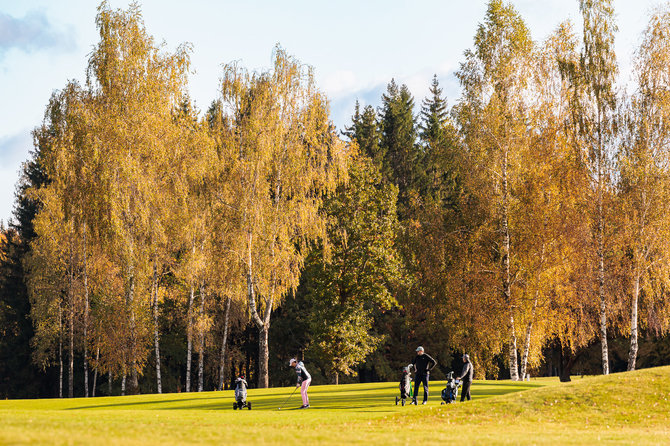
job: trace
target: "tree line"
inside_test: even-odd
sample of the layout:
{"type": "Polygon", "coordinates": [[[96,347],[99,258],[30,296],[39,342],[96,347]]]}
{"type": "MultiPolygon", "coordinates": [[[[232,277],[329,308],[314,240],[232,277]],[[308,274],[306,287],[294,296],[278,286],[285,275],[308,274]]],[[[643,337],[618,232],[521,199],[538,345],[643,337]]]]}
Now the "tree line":
{"type": "Polygon", "coordinates": [[[632,93],[618,86],[614,12],[609,0],[579,0],[584,30],[578,36],[569,22],[561,23],[545,41],[537,42],[512,4],[492,0],[456,75],[462,94],[450,108],[436,77],[419,108],[407,86],[390,81],[378,107],[356,104],[351,123],[339,132],[330,120],[328,100],[315,84],[313,70],[277,46],[270,70],[251,72],[234,62],[223,66],[218,97],[201,113],[188,95],[191,47],[185,43],[173,52],[156,43],[144,26],[139,4],[114,11],[103,1],[96,18],[100,39],[89,57],[84,84],[72,81],[51,96],[42,125],[34,129],[34,150],[18,185],[13,227],[2,231],[0,282],[3,372],[2,395],[48,394],[72,397],[83,384],[83,395],[125,393],[221,389],[236,372],[251,374],[260,388],[287,382],[286,356],[306,356],[324,381],[393,379],[416,344],[425,345],[447,370],[455,354],[469,352],[481,376],[522,379],[529,373],[540,374],[557,352],[561,378],[567,381],[575,364],[593,373],[584,359],[597,355],[599,372],[609,374],[612,361],[610,342],[627,345],[625,370],[635,370],[642,340],[651,340],[648,364],[655,364],[654,352],[667,347],[670,250],[670,128],[664,113],[670,112],[670,9],[660,7],[652,13],[635,55],[632,93]],[[104,373],[108,389],[99,389],[98,380],[104,373]],[[16,383],[31,382],[19,391],[16,383]]]}

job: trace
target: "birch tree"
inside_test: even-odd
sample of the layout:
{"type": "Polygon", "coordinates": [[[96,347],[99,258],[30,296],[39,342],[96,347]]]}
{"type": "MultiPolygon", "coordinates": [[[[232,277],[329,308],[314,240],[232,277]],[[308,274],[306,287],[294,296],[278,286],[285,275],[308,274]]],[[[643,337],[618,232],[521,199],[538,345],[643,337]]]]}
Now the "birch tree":
{"type": "Polygon", "coordinates": [[[465,140],[476,159],[476,164],[481,172],[486,189],[479,191],[488,195],[481,200],[492,205],[489,214],[499,236],[490,239],[496,253],[495,266],[500,282],[499,290],[502,304],[506,310],[507,326],[508,362],[511,380],[518,380],[517,339],[515,317],[518,298],[512,293],[516,274],[512,256],[514,248],[511,235],[515,228],[510,228],[510,215],[515,207],[514,190],[520,151],[527,142],[524,109],[528,61],[534,48],[528,28],[513,7],[498,0],[493,0],[489,2],[485,21],[479,27],[475,37],[475,49],[466,51],[466,62],[462,64],[458,76],[464,91],[461,120],[466,133],[465,140]]]}
{"type": "Polygon", "coordinates": [[[301,269],[311,241],[324,236],[325,219],[319,212],[323,194],[333,191],[344,170],[345,149],[329,121],[327,99],[316,89],[312,69],[304,66],[279,47],[275,49],[273,69],[253,74],[233,64],[225,65],[222,83],[222,102],[232,124],[232,131],[227,142],[227,159],[235,160],[230,175],[234,190],[229,205],[237,211],[241,237],[237,250],[238,259],[243,265],[246,282],[249,313],[259,330],[259,387],[269,386],[268,363],[268,333],[272,311],[287,292],[297,287],[301,269]]]}
{"type": "Polygon", "coordinates": [[[573,123],[579,134],[578,146],[585,152],[585,159],[588,163],[589,169],[592,210],[594,225],[593,232],[595,260],[595,279],[597,300],[599,304],[601,357],[603,374],[609,374],[609,359],[607,338],[608,318],[608,302],[606,284],[606,256],[607,214],[606,203],[611,192],[611,164],[615,129],[616,105],[615,81],[618,70],[614,46],[614,39],[617,29],[614,19],[614,10],[610,0],[580,0],[579,4],[583,20],[583,46],[579,60],[563,66],[564,74],[571,82],[575,91],[573,106],[575,110],[573,123]]]}
{"type": "Polygon", "coordinates": [[[633,95],[625,128],[628,134],[623,141],[619,163],[619,201],[622,207],[622,234],[630,277],[630,345],[627,370],[635,370],[638,352],[640,296],[644,296],[649,303],[647,321],[662,331],[668,329],[668,324],[654,324],[653,321],[667,319],[658,315],[659,309],[653,305],[654,300],[663,301],[666,288],[669,284],[670,249],[667,244],[670,239],[670,128],[670,35],[670,12],[667,8],[658,10],[653,14],[643,36],[642,43],[637,53],[636,65],[637,91],[633,95]]]}
{"type": "Polygon", "coordinates": [[[103,223],[111,241],[109,248],[122,269],[125,280],[125,313],[128,320],[128,339],[126,350],[126,367],[130,373],[130,391],[137,392],[139,374],[146,359],[147,350],[144,339],[149,329],[145,324],[149,321],[147,299],[141,299],[145,283],[150,281],[152,251],[149,247],[154,222],[151,196],[156,193],[156,180],[151,174],[160,163],[170,137],[173,110],[177,108],[184,94],[189,63],[189,46],[181,46],[173,53],[163,52],[146,32],[138,4],[133,3],[127,11],[111,10],[105,1],[98,8],[96,22],[101,40],[91,53],[87,75],[87,85],[92,95],[91,125],[95,133],[95,150],[104,151],[107,157],[107,169],[98,175],[99,182],[106,191],[104,208],[107,218],[103,223]]]}

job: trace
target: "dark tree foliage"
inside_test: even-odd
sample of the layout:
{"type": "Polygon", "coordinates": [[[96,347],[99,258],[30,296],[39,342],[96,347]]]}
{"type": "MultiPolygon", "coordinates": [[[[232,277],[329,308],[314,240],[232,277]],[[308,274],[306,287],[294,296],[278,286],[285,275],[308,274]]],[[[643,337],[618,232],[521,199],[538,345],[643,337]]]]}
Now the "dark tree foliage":
{"type": "Polygon", "coordinates": [[[387,91],[382,97],[382,105],[379,111],[379,118],[381,133],[381,151],[384,155],[384,160],[381,167],[383,178],[398,187],[399,195],[399,213],[402,219],[404,208],[409,204],[411,191],[416,189],[421,182],[422,172],[421,166],[423,158],[423,150],[417,142],[417,132],[414,113],[414,100],[406,85],[398,87],[393,79],[387,87],[387,91]]]}
{"type": "Polygon", "coordinates": [[[360,114],[360,105],[357,100],[355,107],[355,111],[352,117],[352,125],[345,128],[344,135],[348,137],[350,141],[355,141],[358,145],[360,152],[372,159],[376,167],[381,171],[384,161],[385,153],[380,145],[381,137],[377,115],[374,109],[371,105],[367,105],[363,108],[363,112],[360,114]]]}
{"type": "Polygon", "coordinates": [[[30,242],[35,236],[33,220],[39,208],[39,202],[30,196],[27,189],[47,184],[48,180],[41,163],[42,153],[45,149],[41,143],[40,132],[36,132],[37,150],[32,153],[32,159],[24,163],[22,173],[17,187],[16,200],[11,227],[3,232],[0,261],[0,398],[13,398],[41,396],[57,396],[57,390],[54,379],[47,379],[48,374],[37,367],[32,360],[31,340],[34,333],[30,313],[30,302],[25,282],[26,272],[24,268],[24,260],[29,249],[30,242]]]}

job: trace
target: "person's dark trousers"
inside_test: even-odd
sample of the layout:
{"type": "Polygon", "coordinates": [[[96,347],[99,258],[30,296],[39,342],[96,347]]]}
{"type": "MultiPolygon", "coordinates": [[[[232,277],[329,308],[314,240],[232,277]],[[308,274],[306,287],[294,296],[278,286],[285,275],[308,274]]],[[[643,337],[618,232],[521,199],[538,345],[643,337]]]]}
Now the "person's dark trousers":
{"type": "Polygon", "coordinates": [[[414,382],[414,401],[416,401],[418,396],[419,384],[423,383],[423,390],[424,388],[423,397],[423,401],[427,401],[428,397],[428,387],[429,389],[428,383],[429,379],[427,374],[421,374],[423,375],[416,374],[414,382]]]}
{"type": "Polygon", "coordinates": [[[461,400],[459,401],[464,402],[467,397],[468,402],[471,398],[470,391],[471,381],[467,381],[463,383],[462,387],[461,400]]]}

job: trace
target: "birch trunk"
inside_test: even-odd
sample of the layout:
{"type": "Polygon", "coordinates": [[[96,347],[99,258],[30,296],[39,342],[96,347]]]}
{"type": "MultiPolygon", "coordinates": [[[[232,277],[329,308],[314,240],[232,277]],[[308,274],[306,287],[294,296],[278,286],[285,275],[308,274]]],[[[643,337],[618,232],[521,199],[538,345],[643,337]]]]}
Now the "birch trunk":
{"type": "Polygon", "coordinates": [[[204,342],[205,336],[204,325],[202,322],[204,315],[205,302],[206,296],[204,290],[204,285],[201,284],[200,289],[200,307],[199,314],[201,322],[200,324],[199,343],[198,371],[198,392],[202,392],[204,384],[204,342]]]}
{"type": "Polygon", "coordinates": [[[259,328],[259,375],[258,379],[260,388],[269,388],[269,369],[268,371],[269,353],[268,339],[269,331],[269,326],[265,324],[259,328]]]}
{"type": "Polygon", "coordinates": [[[502,232],[503,238],[502,243],[503,253],[503,281],[502,279],[504,303],[506,301],[510,313],[509,326],[510,343],[509,348],[509,359],[510,377],[514,382],[519,380],[517,352],[517,343],[515,331],[514,314],[514,306],[512,301],[511,290],[510,257],[510,243],[509,224],[508,220],[509,216],[508,156],[508,152],[506,149],[504,153],[502,176],[502,190],[503,194],[502,215],[502,232]]]}
{"type": "Polygon", "coordinates": [[[158,296],[157,298],[158,290],[157,266],[154,261],[153,270],[153,278],[152,282],[153,298],[152,305],[153,309],[154,327],[154,341],[156,364],[157,393],[162,394],[162,381],[161,376],[160,353],[158,321],[158,296]]]}
{"type": "Polygon", "coordinates": [[[59,398],[63,398],[63,376],[64,372],[63,359],[63,351],[62,328],[62,308],[59,304],[59,398]]]}
{"type": "Polygon", "coordinates": [[[221,391],[223,390],[225,370],[225,363],[227,348],[227,342],[229,323],[231,301],[231,297],[228,297],[226,301],[225,313],[224,318],[224,330],[221,351],[219,373],[219,381],[218,390],[221,391]]]}
{"type": "MultiPolygon", "coordinates": [[[[598,270],[599,297],[600,303],[600,327],[601,357],[603,374],[608,376],[609,372],[608,350],[607,331],[607,321],[605,292],[604,263],[604,227],[603,216],[599,215],[598,247],[598,259],[599,263],[598,270]]],[[[602,205],[600,205],[600,210],[602,213],[602,205]]]]}
{"type": "MultiPolygon", "coordinates": [[[[541,280],[541,272],[544,268],[545,250],[545,243],[542,244],[538,273],[536,279],[536,287],[533,305],[529,322],[527,328],[521,367],[521,381],[525,380],[527,373],[527,366],[530,347],[532,330],[533,325],[536,314],[540,293],[539,288],[541,280]]],[[[547,226],[547,221],[545,217],[544,229],[546,234],[547,226]]]]}
{"type": "Polygon", "coordinates": [[[598,134],[598,155],[597,164],[598,174],[597,178],[598,182],[598,233],[597,237],[598,247],[598,279],[600,306],[600,329],[601,355],[603,374],[608,376],[609,372],[608,350],[607,335],[607,321],[605,291],[604,241],[604,221],[603,198],[603,190],[604,186],[603,181],[603,149],[601,121],[601,112],[599,106],[598,111],[598,121],[599,125],[598,134]]]}
{"type": "MultiPolygon", "coordinates": [[[[69,359],[68,382],[68,397],[73,399],[74,393],[73,389],[74,379],[74,313],[74,309],[72,284],[70,284],[70,290],[67,292],[70,294],[69,317],[69,359]]],[[[71,279],[70,283],[73,281],[71,279]]]]}
{"type": "Polygon", "coordinates": [[[129,390],[130,394],[139,394],[137,361],[136,354],[137,348],[136,325],[134,307],[134,275],[131,275],[130,280],[129,294],[130,318],[130,331],[131,337],[130,348],[131,360],[130,381],[129,390]]]}
{"type": "Polygon", "coordinates": [[[108,396],[111,396],[112,394],[112,386],[113,382],[112,371],[108,372],[108,396]]]}
{"type": "Polygon", "coordinates": [[[634,281],[631,316],[631,336],[629,356],[627,371],[635,370],[637,353],[638,353],[638,305],[640,281],[640,275],[637,273],[634,281]]]}
{"type": "Polygon", "coordinates": [[[87,238],[86,225],[83,226],[83,249],[84,253],[83,270],[83,276],[85,300],[84,318],[83,327],[84,361],[83,359],[84,372],[85,397],[89,398],[89,382],[88,359],[88,350],[87,352],[88,342],[87,331],[89,315],[89,296],[87,270],[87,238]]]}
{"type": "Polygon", "coordinates": [[[270,297],[265,303],[265,310],[263,319],[260,318],[256,305],[256,298],[251,269],[249,267],[247,275],[248,294],[249,307],[250,313],[259,330],[259,356],[258,365],[259,369],[258,384],[259,388],[269,388],[269,377],[268,368],[269,356],[268,341],[269,323],[273,301],[270,297]]]}
{"type": "Polygon", "coordinates": [[[525,380],[527,373],[527,366],[530,346],[531,340],[532,329],[538,303],[538,299],[539,291],[536,290],[535,297],[530,320],[528,324],[526,332],[526,336],[524,344],[524,348],[521,365],[521,380],[525,380]]]}
{"type": "Polygon", "coordinates": [[[97,347],[96,352],[96,367],[94,373],[93,383],[92,392],[92,397],[95,397],[98,373],[98,368],[100,352],[100,349],[101,348],[97,347]]]}
{"type": "Polygon", "coordinates": [[[191,284],[190,291],[187,313],[187,356],[186,385],[186,392],[190,392],[191,380],[191,370],[192,348],[192,309],[194,297],[194,289],[191,284]]]}

